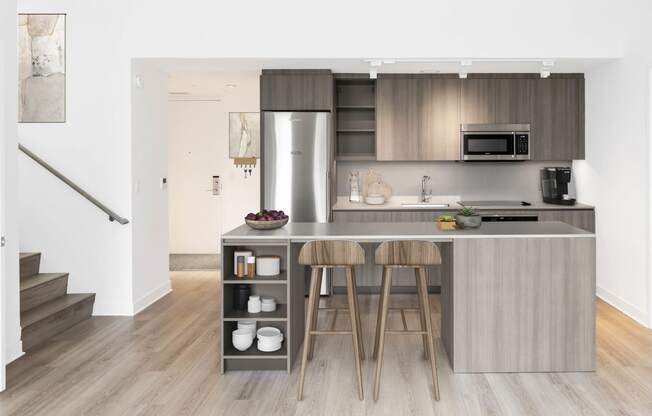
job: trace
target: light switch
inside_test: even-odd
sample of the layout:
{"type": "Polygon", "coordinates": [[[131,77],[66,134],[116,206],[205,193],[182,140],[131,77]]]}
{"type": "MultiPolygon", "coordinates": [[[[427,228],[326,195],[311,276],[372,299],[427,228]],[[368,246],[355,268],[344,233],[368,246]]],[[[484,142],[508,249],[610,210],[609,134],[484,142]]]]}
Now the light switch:
{"type": "Polygon", "coordinates": [[[167,179],[166,177],[162,177],[160,180],[160,189],[165,189],[167,185],[167,179]]]}

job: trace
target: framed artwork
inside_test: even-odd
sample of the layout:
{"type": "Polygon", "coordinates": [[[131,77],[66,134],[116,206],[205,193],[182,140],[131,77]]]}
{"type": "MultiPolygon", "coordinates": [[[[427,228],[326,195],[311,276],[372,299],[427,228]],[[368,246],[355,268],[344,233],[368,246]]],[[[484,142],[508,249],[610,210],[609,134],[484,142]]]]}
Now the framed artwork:
{"type": "Polygon", "coordinates": [[[260,158],[260,113],[256,112],[231,112],[229,115],[229,158],[260,158]]]}
{"type": "Polygon", "coordinates": [[[18,21],[19,85],[18,121],[24,123],[62,123],[66,121],[66,14],[19,14],[18,21]]]}

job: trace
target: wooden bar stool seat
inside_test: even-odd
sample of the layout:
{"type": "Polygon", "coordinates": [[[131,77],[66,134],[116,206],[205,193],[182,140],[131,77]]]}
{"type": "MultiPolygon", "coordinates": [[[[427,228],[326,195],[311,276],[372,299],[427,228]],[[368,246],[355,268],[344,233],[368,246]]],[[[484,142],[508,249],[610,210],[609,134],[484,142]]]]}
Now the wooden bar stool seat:
{"type": "Polygon", "coordinates": [[[377,319],[373,358],[377,360],[376,365],[374,383],[374,400],[378,400],[385,338],[385,334],[397,334],[422,335],[425,357],[430,360],[434,395],[435,400],[439,400],[439,393],[436,364],[436,351],[435,353],[426,277],[426,266],[441,265],[441,256],[438,248],[433,242],[409,240],[410,241],[387,241],[380,244],[375,253],[375,264],[383,266],[382,285],[377,319]],[[392,272],[393,268],[414,268],[418,301],[421,326],[421,330],[408,330],[404,311],[413,309],[389,307],[389,299],[392,283],[392,272]],[[400,310],[404,329],[400,330],[386,330],[388,310],[400,310]]]}
{"type": "Polygon", "coordinates": [[[308,360],[313,357],[315,335],[352,335],[359,399],[363,401],[362,370],[362,361],[364,357],[364,351],[362,340],[355,273],[353,266],[365,264],[365,252],[357,242],[338,240],[321,240],[306,242],[300,250],[298,264],[311,266],[311,273],[309,289],[308,309],[307,313],[298,394],[298,400],[302,400],[306,366],[308,360]],[[348,308],[322,308],[326,310],[348,310],[351,322],[351,331],[327,330],[317,330],[317,324],[321,279],[323,272],[327,268],[341,268],[345,269],[347,292],[348,308]]]}

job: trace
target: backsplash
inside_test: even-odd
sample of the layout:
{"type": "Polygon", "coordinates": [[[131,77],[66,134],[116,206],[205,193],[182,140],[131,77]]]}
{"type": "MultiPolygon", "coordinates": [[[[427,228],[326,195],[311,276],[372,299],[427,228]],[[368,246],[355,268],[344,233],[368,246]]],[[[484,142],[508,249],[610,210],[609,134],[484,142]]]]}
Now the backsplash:
{"type": "MultiPolygon", "coordinates": [[[[571,161],[563,162],[523,162],[503,163],[483,162],[479,163],[459,162],[338,162],[337,176],[338,180],[337,191],[340,196],[348,195],[348,177],[350,171],[360,171],[363,175],[370,167],[379,173],[392,188],[394,195],[418,195],[421,176],[426,175],[431,177],[430,186],[434,195],[458,195],[465,200],[474,199],[541,201],[539,170],[547,166],[573,166],[571,161]]],[[[576,195],[573,179],[569,187],[569,194],[576,195]]]]}

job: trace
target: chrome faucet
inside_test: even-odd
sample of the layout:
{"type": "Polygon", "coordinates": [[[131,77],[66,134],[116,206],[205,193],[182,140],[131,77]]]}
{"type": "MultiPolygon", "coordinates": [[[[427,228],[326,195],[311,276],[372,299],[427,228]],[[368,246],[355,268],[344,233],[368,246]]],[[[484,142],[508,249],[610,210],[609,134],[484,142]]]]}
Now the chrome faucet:
{"type": "Polygon", "coordinates": [[[427,183],[431,180],[430,176],[428,176],[424,175],[421,180],[420,191],[420,202],[428,202],[430,199],[432,195],[432,190],[430,190],[427,195],[426,192],[426,187],[427,183]]]}

